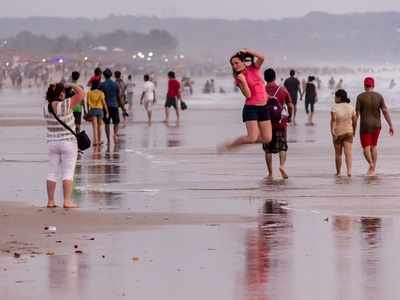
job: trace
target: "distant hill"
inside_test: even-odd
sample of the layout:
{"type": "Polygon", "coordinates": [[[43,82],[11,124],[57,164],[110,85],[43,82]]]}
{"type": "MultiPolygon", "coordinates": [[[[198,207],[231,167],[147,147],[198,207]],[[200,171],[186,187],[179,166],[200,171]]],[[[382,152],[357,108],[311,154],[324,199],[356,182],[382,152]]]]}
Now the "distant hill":
{"type": "Polygon", "coordinates": [[[65,35],[76,38],[86,33],[95,34],[111,32],[119,29],[145,33],[155,29],[165,30],[178,40],[180,48],[185,54],[203,61],[209,58],[219,60],[225,59],[235,50],[245,47],[250,47],[263,51],[273,60],[290,64],[309,62],[321,62],[344,63],[348,62],[361,63],[400,63],[400,13],[391,12],[383,13],[365,13],[337,15],[318,12],[314,12],[302,17],[263,21],[241,20],[237,21],[213,19],[170,18],[166,19],[154,17],[124,16],[110,16],[103,19],[34,17],[28,18],[0,18],[0,37],[5,38],[13,36],[22,31],[28,30],[35,34],[44,34],[50,37],[65,35]]]}
{"type": "Polygon", "coordinates": [[[94,35],[86,34],[78,38],[71,38],[65,35],[61,35],[58,37],[50,38],[43,35],[33,34],[28,31],[22,31],[15,36],[7,39],[7,45],[10,49],[23,50],[29,49],[32,54],[41,54],[50,52],[57,53],[62,53],[81,52],[100,47],[108,50],[115,49],[127,50],[130,56],[133,52],[144,51],[157,51],[163,53],[176,53],[177,47],[177,40],[164,30],[151,30],[148,34],[133,32],[128,32],[121,30],[116,31],[94,35]]]}

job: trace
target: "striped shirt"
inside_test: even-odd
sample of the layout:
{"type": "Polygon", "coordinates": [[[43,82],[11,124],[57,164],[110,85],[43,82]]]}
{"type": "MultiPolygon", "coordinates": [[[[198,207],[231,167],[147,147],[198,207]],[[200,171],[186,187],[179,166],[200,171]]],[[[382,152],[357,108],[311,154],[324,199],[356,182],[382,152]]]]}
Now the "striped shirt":
{"type": "MultiPolygon", "coordinates": [[[[53,142],[68,141],[76,142],[76,137],[68,130],[57,121],[52,114],[48,110],[48,102],[46,101],[43,109],[44,117],[46,121],[47,127],[47,143],[53,142]]],[[[75,132],[75,125],[73,113],[70,104],[72,99],[67,99],[57,103],[56,111],[57,117],[65,123],[75,132]]]]}

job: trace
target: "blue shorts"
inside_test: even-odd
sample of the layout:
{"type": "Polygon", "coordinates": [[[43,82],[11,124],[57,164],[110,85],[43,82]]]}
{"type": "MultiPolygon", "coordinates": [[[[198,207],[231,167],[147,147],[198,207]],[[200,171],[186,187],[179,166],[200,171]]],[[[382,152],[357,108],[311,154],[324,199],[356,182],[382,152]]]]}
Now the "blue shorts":
{"type": "Polygon", "coordinates": [[[93,109],[90,109],[89,114],[91,117],[98,117],[103,118],[103,116],[104,114],[102,109],[95,108],[91,108],[93,109]]]}

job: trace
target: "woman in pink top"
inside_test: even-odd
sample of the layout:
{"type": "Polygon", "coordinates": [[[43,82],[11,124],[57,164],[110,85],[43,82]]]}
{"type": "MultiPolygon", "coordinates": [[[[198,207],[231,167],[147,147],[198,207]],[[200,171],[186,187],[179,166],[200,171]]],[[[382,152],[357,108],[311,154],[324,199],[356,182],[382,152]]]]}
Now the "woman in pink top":
{"type": "Polygon", "coordinates": [[[230,62],[235,80],[236,84],[239,88],[246,99],[242,114],[243,121],[246,125],[247,135],[241,136],[234,140],[219,147],[219,152],[223,152],[232,150],[242,145],[257,143],[269,143],[272,138],[272,130],[270,118],[266,105],[268,98],[265,89],[265,84],[260,73],[260,69],[264,61],[264,56],[256,52],[244,49],[231,57],[230,62]],[[251,65],[247,66],[246,61],[249,57],[252,60],[251,65]]]}

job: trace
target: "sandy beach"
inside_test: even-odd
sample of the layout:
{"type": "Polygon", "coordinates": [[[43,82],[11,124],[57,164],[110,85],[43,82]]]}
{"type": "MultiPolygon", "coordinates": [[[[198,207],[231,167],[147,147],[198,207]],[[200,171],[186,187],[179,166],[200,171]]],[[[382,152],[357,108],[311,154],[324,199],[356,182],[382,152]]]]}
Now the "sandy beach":
{"type": "Polygon", "coordinates": [[[1,217],[0,224],[0,243],[1,247],[0,252],[4,255],[19,255],[24,256],[44,254],[51,252],[62,254],[68,253],[67,249],[72,246],[59,241],[65,240],[68,244],[72,236],[77,239],[88,234],[100,234],[116,232],[126,232],[144,229],[150,230],[172,225],[190,225],[219,226],[224,224],[247,223],[256,223],[256,217],[220,215],[182,214],[160,213],[108,212],[81,209],[77,210],[56,208],[52,209],[24,206],[11,203],[3,203],[0,212],[1,217]],[[54,231],[51,227],[55,227],[54,231]]]}
{"type": "MultiPolygon", "coordinates": [[[[153,299],[161,297],[165,299],[364,299],[394,299],[400,295],[400,290],[395,283],[400,262],[397,256],[400,225],[398,150],[400,144],[398,135],[390,139],[385,126],[382,135],[377,178],[365,178],[367,166],[362,157],[359,140],[355,138],[353,178],[335,178],[333,149],[329,132],[329,112],[317,111],[315,127],[305,127],[304,108],[300,106],[298,126],[289,128],[288,181],[280,180],[277,170],[275,180],[267,180],[263,153],[260,146],[249,146],[236,153],[221,155],[216,154],[216,145],[245,131],[240,118],[240,99],[233,100],[233,105],[227,108],[224,103],[207,107],[195,99],[188,99],[189,110],[184,112],[180,126],[162,124],[162,106],[156,106],[154,125],[148,128],[142,107],[135,106],[134,117],[122,131],[120,145],[102,148],[100,152],[89,150],[80,159],[76,170],[74,196],[81,210],[44,209],[47,154],[39,107],[21,120],[17,118],[0,118],[0,179],[2,183],[2,195],[0,199],[0,299],[118,299],[122,297],[153,299]],[[44,229],[49,226],[56,226],[55,233],[44,229]]],[[[27,103],[38,94],[25,94],[27,103]]],[[[394,124],[398,123],[400,115],[393,112],[394,124]]],[[[61,195],[59,190],[57,200],[60,205],[61,195]]],[[[92,132],[87,123],[85,129],[92,132]]]]}

